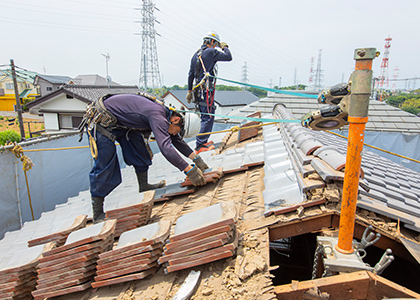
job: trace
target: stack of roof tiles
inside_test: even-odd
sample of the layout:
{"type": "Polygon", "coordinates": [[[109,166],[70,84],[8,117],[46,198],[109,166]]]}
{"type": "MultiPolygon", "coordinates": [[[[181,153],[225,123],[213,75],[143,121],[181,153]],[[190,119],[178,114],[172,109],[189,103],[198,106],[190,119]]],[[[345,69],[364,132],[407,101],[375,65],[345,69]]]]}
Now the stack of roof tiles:
{"type": "Polygon", "coordinates": [[[32,248],[21,249],[15,252],[13,256],[10,257],[7,262],[3,261],[0,265],[0,299],[31,299],[31,292],[35,289],[37,276],[36,269],[38,264],[38,260],[44,251],[51,249],[54,244],[50,243],[45,245],[36,246],[32,248]]]}
{"type": "Polygon", "coordinates": [[[164,241],[168,238],[171,224],[169,221],[162,221],[147,225],[124,233],[120,236],[118,244],[110,251],[100,254],[97,267],[97,275],[93,284],[91,285],[95,288],[129,281],[142,279],[156,272],[158,265],[157,261],[163,251],[164,241]]]}
{"type": "Polygon", "coordinates": [[[49,231],[52,233],[46,234],[46,231],[38,237],[36,237],[28,241],[28,246],[30,247],[38,245],[45,244],[49,242],[54,242],[59,246],[64,244],[69,234],[74,231],[85,227],[87,220],[87,215],[80,215],[73,220],[72,215],[66,218],[61,215],[61,219],[52,218],[50,224],[47,225],[44,218],[43,223],[39,222],[44,228],[49,225],[49,231]]]}
{"type": "Polygon", "coordinates": [[[106,219],[116,219],[117,223],[115,233],[115,237],[119,237],[123,232],[131,230],[146,224],[149,221],[154,202],[155,191],[147,191],[139,194],[138,190],[133,190],[129,193],[127,193],[123,190],[118,190],[118,191],[109,195],[106,199],[105,203],[106,219]]]}
{"type": "Polygon", "coordinates": [[[68,237],[64,245],[45,252],[39,262],[37,273],[38,277],[36,289],[32,294],[35,300],[48,298],[85,290],[91,286],[96,270],[96,265],[99,254],[107,250],[112,246],[114,233],[116,225],[116,220],[109,220],[95,225],[72,232],[68,237]]]}
{"type": "Polygon", "coordinates": [[[237,246],[236,221],[236,210],[234,202],[225,202],[216,204],[194,212],[181,216],[177,221],[174,230],[174,234],[170,236],[169,241],[165,246],[163,256],[159,259],[159,263],[165,265],[165,273],[167,273],[189,268],[233,256],[237,246]]]}

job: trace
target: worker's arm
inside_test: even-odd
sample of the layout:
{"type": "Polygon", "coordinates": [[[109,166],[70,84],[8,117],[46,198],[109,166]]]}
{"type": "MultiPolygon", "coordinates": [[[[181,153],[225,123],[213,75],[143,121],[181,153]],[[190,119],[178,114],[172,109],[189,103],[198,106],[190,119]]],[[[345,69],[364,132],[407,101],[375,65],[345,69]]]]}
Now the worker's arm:
{"type": "Polygon", "coordinates": [[[197,54],[195,53],[192,58],[190,63],[190,67],[188,75],[188,82],[187,80],[188,87],[188,91],[192,91],[194,79],[195,77],[195,73],[197,58],[197,54]]]}
{"type": "Polygon", "coordinates": [[[220,51],[216,49],[212,49],[214,50],[213,53],[214,61],[230,61],[232,60],[232,56],[230,51],[228,47],[224,47],[222,50],[224,51],[220,51]]]}

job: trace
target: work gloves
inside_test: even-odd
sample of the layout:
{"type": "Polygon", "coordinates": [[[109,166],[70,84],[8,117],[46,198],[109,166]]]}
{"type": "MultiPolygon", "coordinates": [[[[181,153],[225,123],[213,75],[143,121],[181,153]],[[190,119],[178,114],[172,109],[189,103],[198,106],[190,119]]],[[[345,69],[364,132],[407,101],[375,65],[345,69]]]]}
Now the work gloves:
{"type": "Polygon", "coordinates": [[[220,43],[220,48],[223,49],[226,47],[229,47],[227,43],[223,42],[220,43]]]}
{"type": "Polygon", "coordinates": [[[188,103],[191,103],[193,98],[193,94],[192,91],[188,91],[186,98],[188,103]]]}
{"type": "Polygon", "coordinates": [[[193,165],[192,164],[193,168],[192,169],[185,173],[188,177],[194,186],[202,186],[206,184],[206,182],[202,172],[197,166],[193,165]]]}
{"type": "Polygon", "coordinates": [[[196,155],[194,159],[193,160],[193,161],[199,169],[203,172],[207,169],[209,168],[207,164],[204,161],[199,155],[196,155]]]}

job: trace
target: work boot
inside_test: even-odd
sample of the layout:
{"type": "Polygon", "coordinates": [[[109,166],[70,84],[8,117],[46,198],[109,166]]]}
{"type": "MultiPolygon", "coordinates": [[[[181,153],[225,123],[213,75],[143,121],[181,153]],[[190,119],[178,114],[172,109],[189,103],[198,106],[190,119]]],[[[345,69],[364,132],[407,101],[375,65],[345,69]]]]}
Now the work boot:
{"type": "Polygon", "coordinates": [[[195,153],[198,154],[202,152],[203,152],[215,149],[215,146],[211,144],[207,146],[206,145],[202,145],[202,146],[195,149],[195,153]]]}
{"type": "Polygon", "coordinates": [[[148,181],[148,171],[144,171],[146,172],[142,172],[136,173],[139,186],[139,191],[140,193],[148,190],[152,190],[164,187],[166,185],[166,181],[165,180],[161,180],[159,183],[155,184],[149,184],[148,181]]]}
{"type": "Polygon", "coordinates": [[[101,222],[105,220],[105,214],[103,210],[103,207],[104,197],[96,197],[92,196],[92,201],[93,219],[93,223],[96,224],[101,222]]]}

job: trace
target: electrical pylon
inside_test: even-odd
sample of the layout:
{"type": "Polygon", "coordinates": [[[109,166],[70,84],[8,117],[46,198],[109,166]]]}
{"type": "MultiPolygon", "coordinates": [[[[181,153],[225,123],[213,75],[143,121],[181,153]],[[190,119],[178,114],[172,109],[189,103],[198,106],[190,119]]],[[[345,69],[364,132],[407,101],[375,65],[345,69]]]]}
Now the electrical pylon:
{"type": "Polygon", "coordinates": [[[141,11],[142,15],[142,34],[141,32],[142,40],[142,45],[141,58],[139,82],[139,87],[145,90],[149,88],[156,88],[161,87],[161,79],[159,70],[158,57],[156,43],[156,35],[159,35],[154,27],[154,23],[159,23],[154,16],[154,11],[158,10],[155,5],[151,0],[142,0],[143,2],[141,11]]]}
{"type": "Polygon", "coordinates": [[[321,50],[320,48],[318,56],[317,67],[315,71],[314,89],[315,91],[320,90],[321,90],[322,86],[322,76],[323,78],[321,66],[322,48],[321,50]]]}
{"type": "Polygon", "coordinates": [[[396,87],[396,82],[399,76],[399,69],[397,65],[393,71],[393,77],[394,83],[393,81],[392,87],[395,91],[396,87]]]}
{"type": "Polygon", "coordinates": [[[312,87],[313,83],[313,78],[314,72],[313,68],[314,62],[314,57],[311,58],[310,69],[309,75],[308,86],[311,87],[312,87]]]}
{"type": "Polygon", "coordinates": [[[389,48],[391,47],[391,43],[392,39],[389,35],[385,40],[385,44],[384,48],[385,48],[380,68],[381,68],[380,72],[380,76],[378,77],[377,88],[382,88],[386,82],[386,84],[387,88],[389,84],[388,73],[389,53],[390,53],[389,48]]]}
{"type": "MultiPolygon", "coordinates": [[[[244,62],[244,66],[242,68],[242,73],[241,82],[246,83],[250,82],[248,80],[248,73],[247,62],[244,62]]],[[[244,85],[242,88],[244,90],[246,89],[244,85]]]]}

